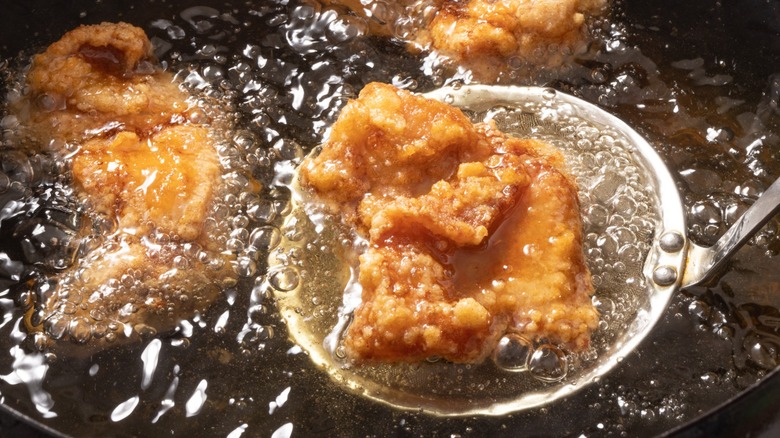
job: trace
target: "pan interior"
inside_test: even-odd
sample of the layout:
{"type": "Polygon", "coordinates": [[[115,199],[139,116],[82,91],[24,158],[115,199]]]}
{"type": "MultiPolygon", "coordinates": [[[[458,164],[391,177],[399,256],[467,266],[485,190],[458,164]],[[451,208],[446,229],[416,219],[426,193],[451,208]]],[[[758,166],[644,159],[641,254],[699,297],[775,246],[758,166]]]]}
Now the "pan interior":
{"type": "Polygon", "coordinates": [[[416,364],[373,364],[354,366],[346,358],[340,340],[360,299],[359,287],[353,287],[357,277],[357,255],[366,243],[343,228],[339,221],[306,204],[293,176],[286,179],[295,195],[293,207],[282,228],[282,242],[270,256],[266,286],[276,298],[293,340],[308,352],[315,363],[325,369],[335,381],[363,395],[401,408],[420,409],[441,415],[491,414],[497,415],[543,405],[596,381],[634,348],[661,315],[675,288],[676,282],[660,288],[652,281],[652,274],[659,262],[679,272],[683,253],[665,254],[654,243],[663,232],[684,229],[681,203],[668,172],[653,149],[631,128],[599,109],[573,97],[546,88],[465,86],[454,89],[438,89],[427,96],[459,106],[474,122],[493,120],[501,130],[518,137],[545,140],[562,150],[579,187],[584,230],[584,247],[596,290],[593,301],[601,316],[590,350],[575,354],[536,340],[529,347],[528,357],[543,355],[553,349],[561,361],[545,365],[529,360],[522,371],[503,369],[490,359],[481,364],[453,364],[439,359],[416,364]]]}
{"type": "MultiPolygon", "coordinates": [[[[0,293],[0,374],[1,410],[13,410],[65,436],[159,436],[161,429],[175,436],[271,436],[275,429],[302,436],[634,435],[658,435],[708,414],[718,405],[749,392],[755,383],[771,387],[780,375],[770,372],[778,365],[780,309],[777,220],[747,247],[742,249],[718,284],[680,291],[645,342],[598,382],[544,407],[490,419],[482,416],[442,417],[377,404],[335,382],[288,338],[288,329],[269,296],[261,296],[260,282],[250,277],[198,319],[182,321],[181,330],[159,334],[136,345],[105,351],[85,359],[39,353],[18,325],[25,294],[0,293]],[[159,358],[154,370],[141,356],[159,358]]],[[[469,81],[429,59],[409,55],[404,45],[363,35],[359,21],[307,0],[228,3],[209,0],[106,2],[77,0],[55,7],[47,0],[8,3],[0,17],[0,78],[6,79],[29,63],[29,57],[77,25],[105,21],[126,21],[143,27],[155,43],[157,57],[184,80],[187,87],[224,100],[240,119],[238,135],[221,150],[264,183],[259,190],[241,194],[250,223],[245,245],[258,245],[257,272],[267,284],[266,248],[275,246],[290,193],[271,184],[277,170],[285,170],[281,160],[296,160],[316,145],[342,105],[369,81],[389,82],[418,92],[469,81]]],[[[503,84],[546,85],[575,94],[614,113],[645,135],[668,163],[686,203],[687,233],[692,242],[709,246],[780,172],[780,115],[775,109],[780,90],[776,61],[780,55],[776,16],[780,5],[763,2],[674,2],[659,0],[648,2],[616,1],[613,16],[596,24],[593,47],[565,72],[548,72],[531,79],[512,73],[503,84]]],[[[3,139],[0,202],[4,206],[19,193],[34,193],[25,202],[49,195],[50,188],[20,170],[31,168],[47,178],[45,157],[24,154],[3,139]]],[[[0,229],[0,250],[9,254],[22,238],[6,239],[13,229],[5,219],[0,229]]],[[[762,421],[742,422],[736,428],[759,429],[762,421]]],[[[298,279],[293,275],[274,278],[288,287],[298,279]]],[[[776,417],[771,403],[757,410],[776,417]]],[[[15,283],[0,274],[2,289],[15,283]]],[[[61,199],[55,192],[42,209],[61,199]]]]}

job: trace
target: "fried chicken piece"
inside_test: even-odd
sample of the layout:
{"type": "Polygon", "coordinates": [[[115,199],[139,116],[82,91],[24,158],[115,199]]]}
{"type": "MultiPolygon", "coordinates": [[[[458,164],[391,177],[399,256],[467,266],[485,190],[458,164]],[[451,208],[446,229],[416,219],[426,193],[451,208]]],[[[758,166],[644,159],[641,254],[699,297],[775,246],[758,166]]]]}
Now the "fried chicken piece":
{"type": "Polygon", "coordinates": [[[322,198],[342,204],[343,213],[348,214],[365,193],[372,193],[378,197],[390,197],[400,193],[425,193],[434,182],[447,176],[459,162],[469,160],[471,156],[487,156],[489,149],[487,142],[480,142],[468,118],[455,108],[443,106],[437,102],[422,99],[412,100],[402,93],[388,92],[389,86],[372,82],[361,91],[360,99],[351,101],[342,111],[339,118],[352,123],[334,123],[327,145],[322,150],[317,160],[309,160],[302,170],[304,176],[315,185],[322,198]],[[385,147],[372,148],[374,143],[385,147]],[[355,140],[365,139],[366,143],[355,140]]]}
{"type": "Polygon", "coordinates": [[[468,2],[446,1],[425,32],[421,33],[420,40],[425,45],[429,39],[435,49],[472,69],[480,78],[495,78],[508,67],[510,58],[517,69],[520,63],[539,67],[553,67],[562,64],[568,55],[574,52],[581,51],[585,44],[584,32],[585,14],[597,13],[603,6],[604,2],[600,0],[469,0],[468,2]]]}
{"type": "Polygon", "coordinates": [[[586,18],[603,12],[607,0],[397,0],[389,4],[370,1],[348,0],[319,0],[325,5],[342,5],[366,19],[371,34],[386,37],[398,37],[398,23],[410,21],[417,23],[417,27],[410,32],[400,31],[412,48],[432,49],[472,71],[476,78],[483,81],[493,81],[510,68],[531,71],[545,67],[556,67],[564,64],[571,54],[583,51],[586,46],[586,18]],[[430,20],[418,18],[433,8],[430,20]],[[377,18],[375,4],[382,15],[377,18]]]}
{"type": "Polygon", "coordinates": [[[148,234],[150,222],[159,229],[172,234],[185,241],[193,241],[199,238],[214,187],[213,182],[220,177],[220,165],[205,128],[197,125],[173,125],[142,139],[135,132],[122,131],[109,138],[95,138],[85,141],[80,152],[74,157],[72,162],[74,179],[91,200],[91,204],[97,213],[108,216],[117,216],[119,229],[134,229],[136,234],[148,234]]]}
{"type": "MultiPolygon", "coordinates": [[[[69,356],[89,354],[112,345],[118,345],[136,340],[142,335],[146,336],[173,329],[181,320],[203,311],[221,295],[224,286],[234,283],[235,277],[227,261],[214,252],[202,250],[198,243],[150,243],[147,236],[140,237],[122,233],[87,254],[77,266],[59,276],[57,289],[42,305],[42,326],[31,327],[31,331],[42,331],[52,340],[70,340],[80,344],[77,349],[67,349],[69,356]],[[210,254],[209,264],[203,266],[194,259],[203,253],[210,254]]],[[[52,344],[51,349],[62,351],[63,344],[52,344]]]]}
{"type": "Polygon", "coordinates": [[[179,90],[171,75],[160,73],[154,63],[152,47],[143,30],[126,23],[81,26],[67,33],[58,41],[49,46],[45,52],[34,57],[27,81],[34,95],[22,110],[30,118],[29,132],[41,142],[53,140],[78,141],[101,131],[118,129],[143,133],[186,116],[189,109],[186,95],[179,90]]]}
{"type": "Polygon", "coordinates": [[[593,289],[582,252],[581,224],[576,187],[565,173],[562,154],[544,143],[507,137],[489,124],[473,125],[458,109],[380,84],[370,84],[341,113],[319,155],[302,163],[301,184],[369,240],[369,247],[359,258],[359,279],[363,297],[343,340],[348,355],[356,361],[413,362],[436,356],[455,362],[479,362],[491,352],[502,335],[513,331],[536,339],[544,338],[574,350],[586,349],[599,317],[590,300],[593,289]]]}
{"type": "Polygon", "coordinates": [[[189,121],[190,112],[202,114],[187,103],[187,95],[177,87],[171,74],[160,70],[153,62],[151,44],[142,30],[125,23],[79,26],[34,58],[27,80],[31,94],[15,107],[30,137],[64,155],[69,155],[76,195],[88,206],[93,222],[115,222],[77,264],[57,276],[57,287],[37,303],[37,315],[29,319],[32,330],[42,330],[52,339],[69,339],[98,348],[110,342],[137,339],[137,334],[171,330],[180,321],[206,309],[224,287],[237,281],[228,256],[221,254],[218,229],[206,230],[206,222],[222,171],[210,132],[205,126],[189,121]]]}

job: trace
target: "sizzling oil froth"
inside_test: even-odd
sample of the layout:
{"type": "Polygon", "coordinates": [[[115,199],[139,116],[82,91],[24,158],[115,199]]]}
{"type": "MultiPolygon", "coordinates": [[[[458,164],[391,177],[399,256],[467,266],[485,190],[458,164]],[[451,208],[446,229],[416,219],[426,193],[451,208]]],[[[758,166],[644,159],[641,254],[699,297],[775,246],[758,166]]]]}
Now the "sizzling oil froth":
{"type": "MultiPolygon", "coordinates": [[[[58,416],[44,421],[70,434],[117,433],[119,429],[152,436],[162,427],[197,436],[207,430],[226,436],[233,431],[268,435],[278,429],[311,434],[343,429],[363,434],[468,434],[477,431],[620,433],[660,433],[697,416],[750,385],[777,364],[776,320],[780,306],[773,291],[778,245],[776,222],[757,237],[754,245],[739,253],[732,269],[716,286],[680,293],[652,336],[612,374],[565,402],[510,417],[447,419],[391,410],[345,392],[314,368],[301,350],[287,341],[287,331],[263,285],[267,282],[293,289],[302,277],[296,270],[268,272],[264,260],[285,234],[295,237],[281,222],[289,209],[290,191],[274,182],[276,172],[287,172],[319,140],[345,102],[368,82],[378,80],[421,91],[467,80],[467,74],[447,70],[438,58],[408,56],[405,47],[380,39],[362,38],[367,25],[362,19],[306,2],[277,2],[189,7],[156,2],[110,7],[104,3],[84,2],[80,10],[56,10],[57,20],[50,20],[51,35],[4,38],[0,75],[5,81],[27,61],[15,58],[20,47],[30,54],[80,22],[123,19],[144,27],[153,39],[158,57],[195,91],[217,99],[237,115],[238,131],[218,148],[236,174],[230,185],[243,186],[243,171],[262,181],[262,190],[239,190],[224,203],[246,205],[238,238],[255,262],[243,265],[261,277],[245,279],[206,315],[184,322],[174,336],[159,336],[159,352],[149,340],[133,348],[79,361],[50,360],[14,347],[25,334],[16,328],[20,307],[30,296],[9,291],[2,295],[2,365],[4,403],[41,419],[31,400],[58,416]],[[13,368],[31,370],[23,380],[13,368]],[[551,414],[565,421],[550,422],[551,414]]],[[[594,46],[564,72],[545,71],[530,79],[511,67],[506,83],[550,86],[582,96],[618,114],[652,141],[673,169],[689,207],[690,236],[699,243],[708,243],[777,176],[778,116],[772,110],[779,88],[770,63],[773,55],[761,26],[748,26],[758,11],[735,10],[733,5],[677,4],[674,15],[655,3],[617,4],[613,18],[594,20],[594,46]],[[675,31],[696,28],[697,41],[681,45],[675,31]]],[[[17,283],[28,269],[45,269],[25,264],[20,242],[38,224],[65,241],[61,226],[50,226],[51,217],[71,228],[78,215],[59,163],[44,155],[24,153],[6,137],[14,122],[2,117],[1,234],[5,258],[0,265],[3,289],[17,283]],[[24,218],[28,228],[12,226],[14,219],[24,218]]],[[[34,11],[54,15],[47,3],[34,11]]],[[[302,250],[286,254],[296,264],[302,250]]],[[[605,312],[621,303],[604,302],[605,312]]]]}

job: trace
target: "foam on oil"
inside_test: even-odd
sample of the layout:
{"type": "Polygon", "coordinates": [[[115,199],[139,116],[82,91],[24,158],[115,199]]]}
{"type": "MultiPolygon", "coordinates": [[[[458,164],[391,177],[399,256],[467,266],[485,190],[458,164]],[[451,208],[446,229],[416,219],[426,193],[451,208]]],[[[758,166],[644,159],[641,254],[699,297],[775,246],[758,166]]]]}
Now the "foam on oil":
{"type": "MultiPolygon", "coordinates": [[[[390,82],[420,91],[468,79],[468,75],[448,70],[439,58],[409,56],[404,45],[365,36],[370,23],[309,2],[254,2],[191,8],[157,1],[116,11],[101,3],[84,2],[86,19],[126,19],[144,27],[153,39],[158,57],[188,85],[236,115],[234,134],[219,146],[232,196],[224,198],[224,206],[240,206],[235,223],[221,208],[214,218],[238,232],[229,238],[231,250],[247,257],[236,267],[247,275],[205,314],[182,322],[174,333],[156,334],[140,344],[82,359],[42,356],[19,327],[20,310],[33,299],[16,286],[31,273],[47,272],[70,261],[70,254],[46,253],[39,241],[31,240],[26,253],[52,261],[42,266],[28,263],[21,241],[30,236],[36,222],[64,243],[83,216],[57,160],[9,141],[14,121],[3,116],[0,228],[3,257],[0,261],[3,354],[1,364],[3,402],[69,434],[118,433],[117,428],[148,436],[163,428],[197,436],[207,430],[226,436],[233,431],[267,435],[277,430],[314,434],[343,429],[362,434],[431,433],[469,435],[484,431],[633,434],[660,432],[699,415],[757,380],[777,362],[776,319],[780,305],[771,293],[779,241],[775,228],[768,228],[735,261],[735,266],[717,286],[680,293],[650,339],[611,374],[567,401],[509,417],[447,419],[389,409],[344,391],[311,364],[303,351],[287,341],[288,328],[280,319],[267,284],[295,291],[307,273],[297,270],[268,271],[264,258],[285,239],[301,240],[282,220],[290,211],[290,190],[274,181],[319,142],[342,105],[369,81],[390,82]],[[156,338],[161,341],[154,372],[141,358],[156,338]],[[246,189],[246,175],[262,184],[246,189]]],[[[688,51],[671,36],[680,23],[647,5],[615,5],[625,13],[595,22],[593,48],[565,72],[545,71],[533,79],[514,74],[508,81],[522,85],[545,84],[582,96],[616,113],[648,137],[675,171],[689,209],[690,236],[702,244],[712,240],[779,173],[773,157],[778,149],[775,80],[730,66],[750,50],[728,50],[738,38],[716,44],[727,53],[716,58],[703,51],[688,51]]],[[[629,259],[636,256],[633,241],[646,238],[629,220],[637,205],[608,197],[608,187],[622,181],[606,174],[591,185],[592,207],[584,212],[605,239],[590,237],[586,243],[594,260],[622,249],[629,259]],[[625,211],[612,216],[601,207],[625,211]]],[[[591,266],[603,286],[631,278],[619,263],[605,261],[591,266]]],[[[18,73],[28,57],[5,53],[0,68],[4,80],[18,73]]],[[[325,250],[309,245],[283,255],[295,265],[307,254],[325,250]]],[[[607,314],[618,314],[623,303],[599,299],[596,305],[607,314]]],[[[726,16],[725,6],[715,5],[690,16],[726,16]]],[[[582,153],[583,166],[597,166],[604,155],[582,153]]],[[[524,344],[508,340],[506,346],[526,355],[524,344]]],[[[707,31],[701,38],[716,38],[724,32],[707,31]]],[[[331,315],[338,310],[324,305],[321,315],[331,315]]],[[[347,274],[333,266],[333,276],[347,274]]],[[[504,385],[503,377],[489,384],[504,385]]],[[[699,20],[717,26],[718,20],[699,20]]]]}

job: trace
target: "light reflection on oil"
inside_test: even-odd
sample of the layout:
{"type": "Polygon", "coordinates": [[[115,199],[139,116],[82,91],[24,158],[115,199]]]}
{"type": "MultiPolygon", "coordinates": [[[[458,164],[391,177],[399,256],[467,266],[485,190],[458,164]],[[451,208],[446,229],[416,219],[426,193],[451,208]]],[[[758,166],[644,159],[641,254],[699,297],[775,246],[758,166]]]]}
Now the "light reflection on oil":
{"type": "MultiPolygon", "coordinates": [[[[691,419],[758,380],[778,362],[777,256],[780,246],[776,221],[766,228],[738,258],[718,285],[680,293],[654,337],[640,350],[641,358],[625,357],[625,366],[573,400],[546,409],[499,419],[440,419],[386,409],[336,389],[311,366],[304,352],[287,342],[287,329],[275,315],[274,302],[252,281],[266,273],[265,255],[277,245],[282,234],[281,219],[289,209],[289,193],[273,186],[281,161],[292,164],[320,140],[342,105],[366,83],[377,79],[420,91],[471,80],[466,70],[447,71],[439,57],[408,55],[404,47],[379,39],[362,38],[366,25],[310,3],[269,1],[212,7],[154,4],[121,11],[104,9],[100,18],[135,20],[151,34],[158,55],[191,90],[221,100],[239,116],[240,132],[220,149],[226,165],[249,172],[262,184],[248,188],[240,178],[233,180],[239,195],[224,202],[241,204],[248,224],[240,224],[235,244],[248,259],[242,266],[245,277],[212,312],[181,322],[173,334],[156,335],[124,350],[104,353],[88,361],[38,354],[18,325],[19,313],[10,309],[26,300],[16,286],[30,270],[54,269],[65,254],[45,254],[24,217],[43,223],[75,221],[80,209],[71,203],[63,172],[43,154],[19,154],[9,147],[8,135],[17,122],[3,113],[0,118],[2,132],[0,201],[0,277],[3,349],[9,351],[0,360],[4,402],[68,433],[115,431],[118,426],[145,435],[164,428],[202,436],[203,424],[216,424],[214,433],[224,436],[315,434],[347,429],[360,434],[460,434],[465,436],[484,431],[501,433],[561,429],[588,434],[658,433],[691,419]],[[161,342],[154,369],[140,358],[156,339],[161,342]],[[122,403],[136,399],[137,405],[118,424],[112,414],[122,403]],[[8,243],[28,238],[28,256],[42,257],[22,267],[25,251],[8,243]],[[282,406],[275,399],[287,388],[291,388],[282,406]],[[272,415],[268,414],[271,401],[278,404],[272,415]],[[550,427],[552,414],[562,421],[550,427]]],[[[734,68],[727,43],[722,57],[683,47],[669,29],[679,19],[645,12],[642,5],[617,5],[628,13],[598,22],[593,52],[581,58],[563,78],[550,70],[531,80],[516,79],[518,83],[546,84],[574,93],[615,112],[650,138],[675,170],[689,210],[689,234],[699,243],[711,243],[778,173],[778,76],[747,72],[746,61],[734,68]]],[[[298,272],[272,272],[273,280],[283,288],[296,284],[298,272]]],[[[13,59],[1,59],[0,78],[11,80],[13,59]]],[[[723,4],[702,12],[721,18],[728,15],[723,4]]],[[[86,17],[92,20],[105,5],[90,3],[86,17]]]]}

